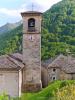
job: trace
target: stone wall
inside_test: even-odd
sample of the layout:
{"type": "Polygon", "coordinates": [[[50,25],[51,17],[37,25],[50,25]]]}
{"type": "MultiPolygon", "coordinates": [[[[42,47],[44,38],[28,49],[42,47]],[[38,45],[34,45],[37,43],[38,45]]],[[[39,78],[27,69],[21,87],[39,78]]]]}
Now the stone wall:
{"type": "Polygon", "coordinates": [[[25,13],[24,15],[24,13],[22,14],[23,20],[23,63],[25,63],[25,69],[23,71],[23,90],[28,91],[28,90],[31,91],[36,91],[40,90],[42,86],[41,79],[41,22],[42,18],[41,14],[37,14],[36,16],[36,13],[32,14],[34,13],[30,13],[29,15],[25,13]],[[32,17],[35,21],[35,30],[33,31],[28,31],[28,20],[31,19],[32,17]]]}
{"type": "Polygon", "coordinates": [[[27,82],[28,83],[33,83],[34,85],[32,86],[35,87],[33,86],[37,84],[40,84],[40,88],[41,86],[41,34],[35,34],[37,33],[33,34],[23,34],[23,63],[25,63],[25,65],[26,65],[24,70],[23,73],[23,85],[27,84],[25,85],[27,85],[26,88],[27,86],[28,88],[27,82]]]}
{"type": "Polygon", "coordinates": [[[35,16],[37,17],[33,16],[29,16],[27,17],[23,17],[23,33],[27,33],[28,31],[28,21],[30,18],[34,18],[35,20],[35,29],[37,30],[35,34],[37,33],[41,33],[41,19],[42,21],[41,16],[35,16]]]}
{"type": "Polygon", "coordinates": [[[35,83],[37,84],[33,83],[26,83],[28,84],[24,84],[22,87],[22,92],[27,92],[25,93],[30,92],[39,92],[37,91],[41,90],[42,86],[40,84],[42,83],[35,83]]]}
{"type": "Polygon", "coordinates": [[[53,72],[53,69],[55,68],[49,68],[48,71],[48,83],[53,81],[52,78],[54,75],[56,78],[56,80],[74,80],[75,78],[75,74],[70,74],[69,72],[69,74],[62,70],[58,68],[57,67],[55,72],[53,72]]]}
{"type": "Polygon", "coordinates": [[[60,73],[61,75],[60,70],[59,68],[49,68],[48,70],[47,68],[48,74],[48,83],[53,81],[52,78],[53,77],[55,76],[57,78],[54,80],[60,80],[60,73]],[[54,71],[53,73],[53,69],[56,69],[55,73],[54,71]]]}
{"type": "Polygon", "coordinates": [[[47,68],[44,68],[42,65],[41,70],[41,75],[42,85],[43,89],[44,87],[48,86],[48,75],[47,68]]]}

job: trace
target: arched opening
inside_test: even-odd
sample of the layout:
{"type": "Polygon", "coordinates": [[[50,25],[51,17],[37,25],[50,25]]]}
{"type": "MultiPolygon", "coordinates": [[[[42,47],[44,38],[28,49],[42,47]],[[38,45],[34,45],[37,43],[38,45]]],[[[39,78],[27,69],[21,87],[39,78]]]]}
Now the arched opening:
{"type": "Polygon", "coordinates": [[[35,19],[34,18],[30,18],[28,21],[28,31],[32,32],[35,31],[35,19]]]}

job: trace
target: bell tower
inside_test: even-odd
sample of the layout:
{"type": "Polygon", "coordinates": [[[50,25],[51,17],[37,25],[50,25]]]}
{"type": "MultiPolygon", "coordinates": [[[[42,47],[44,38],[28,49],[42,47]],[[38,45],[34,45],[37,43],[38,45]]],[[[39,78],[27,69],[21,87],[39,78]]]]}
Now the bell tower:
{"type": "Polygon", "coordinates": [[[42,88],[41,77],[41,26],[42,14],[41,12],[31,11],[27,11],[29,12],[25,12],[21,13],[23,20],[23,63],[25,63],[25,68],[23,72],[23,76],[22,91],[24,92],[31,91],[29,92],[34,92],[38,91],[42,88]]]}

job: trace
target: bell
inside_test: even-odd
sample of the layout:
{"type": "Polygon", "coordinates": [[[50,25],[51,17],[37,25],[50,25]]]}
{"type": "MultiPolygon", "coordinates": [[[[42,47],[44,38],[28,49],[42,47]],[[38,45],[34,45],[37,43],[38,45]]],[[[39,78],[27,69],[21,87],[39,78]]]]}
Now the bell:
{"type": "Polygon", "coordinates": [[[30,24],[31,27],[35,25],[34,24],[32,21],[30,24]]]}

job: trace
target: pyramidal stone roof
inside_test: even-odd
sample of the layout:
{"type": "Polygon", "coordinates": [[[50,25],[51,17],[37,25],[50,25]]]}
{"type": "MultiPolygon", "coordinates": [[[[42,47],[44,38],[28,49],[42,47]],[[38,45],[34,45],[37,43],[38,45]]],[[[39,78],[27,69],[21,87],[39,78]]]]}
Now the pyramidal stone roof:
{"type": "Polygon", "coordinates": [[[37,11],[25,11],[27,12],[22,12],[27,14],[34,13],[38,13],[43,14],[41,12],[37,11]]]}
{"type": "Polygon", "coordinates": [[[42,13],[37,11],[25,11],[27,12],[22,12],[21,15],[24,16],[31,16],[29,15],[33,16],[31,15],[39,16],[37,15],[42,15],[42,13]]]}
{"type": "Polygon", "coordinates": [[[65,56],[61,54],[61,55],[58,56],[52,63],[48,65],[48,68],[59,68],[69,74],[70,72],[71,74],[75,73],[75,58],[69,55],[70,56],[65,56]]]}
{"type": "Polygon", "coordinates": [[[16,54],[8,55],[4,55],[0,56],[0,71],[1,69],[4,70],[19,70],[23,68],[24,66],[23,62],[21,61],[23,61],[22,58],[22,54],[18,53],[14,53],[16,54]]]}

